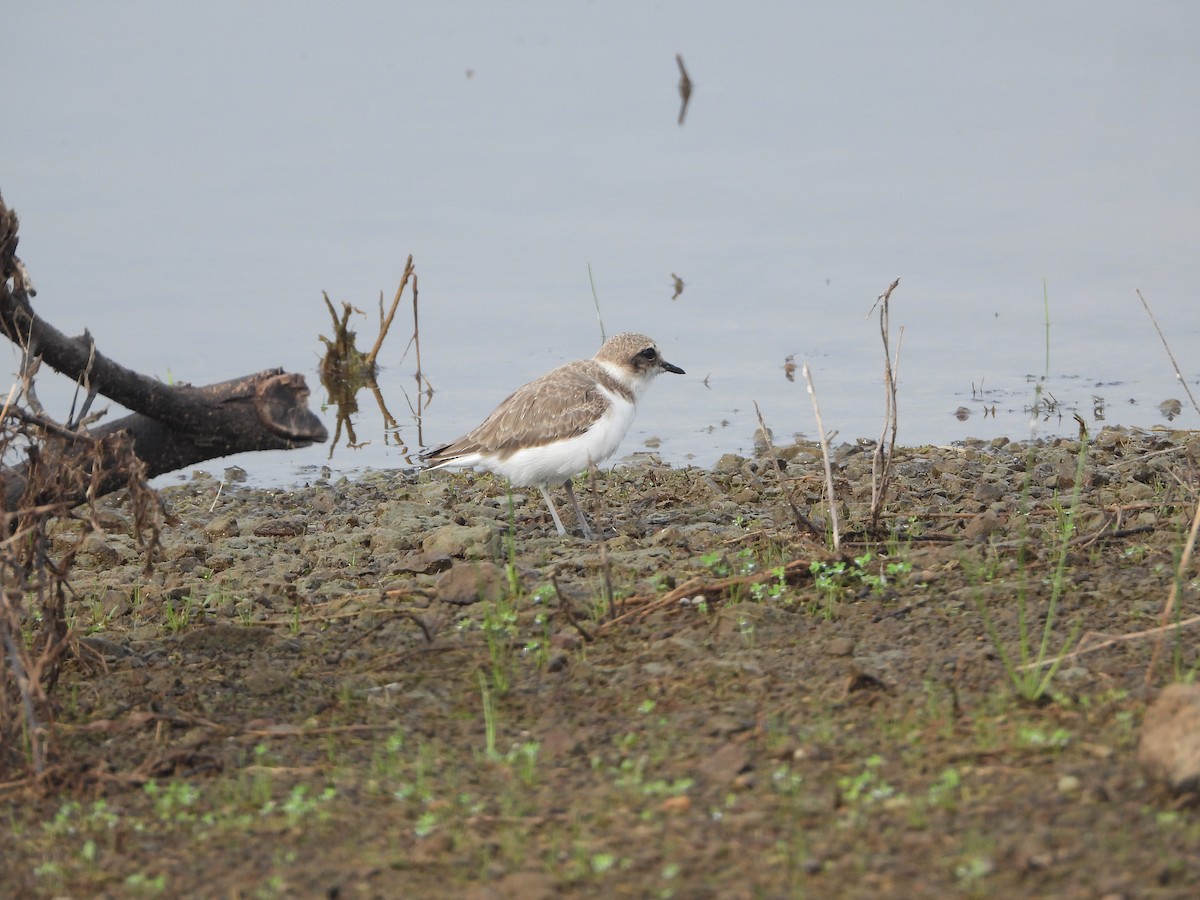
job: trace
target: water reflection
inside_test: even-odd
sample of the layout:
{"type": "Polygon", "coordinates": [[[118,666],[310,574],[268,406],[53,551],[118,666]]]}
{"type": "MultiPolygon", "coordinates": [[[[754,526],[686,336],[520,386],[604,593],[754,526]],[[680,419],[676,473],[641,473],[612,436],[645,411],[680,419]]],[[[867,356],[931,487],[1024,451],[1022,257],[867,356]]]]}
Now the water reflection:
{"type": "Polygon", "coordinates": [[[1160,412],[1168,421],[1172,421],[1182,413],[1182,402],[1176,399],[1167,399],[1160,403],[1158,407],[1160,412]]]}
{"type": "Polygon", "coordinates": [[[385,444],[395,444],[406,461],[412,463],[414,454],[403,441],[400,424],[388,407],[377,379],[378,371],[377,358],[390,329],[406,286],[411,282],[414,331],[401,358],[402,364],[410,349],[415,350],[417,387],[414,402],[404,387],[400,387],[416,425],[418,447],[423,446],[422,423],[424,408],[433,397],[434,388],[422,372],[419,331],[419,290],[411,254],[390,308],[385,315],[382,293],[379,302],[379,331],[372,349],[365,353],[356,347],[356,333],[348,327],[353,313],[366,314],[345,302],[340,320],[327,294],[322,294],[333,324],[334,338],[319,337],[327,348],[320,367],[320,377],[336,416],[335,432],[327,457],[331,459],[345,429],[346,447],[355,450],[371,445],[371,440],[359,441],[354,428],[354,417],[360,411],[356,394],[365,387],[372,392],[380,413],[385,444]]]}

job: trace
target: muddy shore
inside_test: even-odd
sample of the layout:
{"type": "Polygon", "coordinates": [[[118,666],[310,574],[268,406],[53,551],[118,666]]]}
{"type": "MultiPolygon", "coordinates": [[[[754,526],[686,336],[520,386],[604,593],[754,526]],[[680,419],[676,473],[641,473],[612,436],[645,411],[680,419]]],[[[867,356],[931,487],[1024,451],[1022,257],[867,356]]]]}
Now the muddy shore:
{"type": "MultiPolygon", "coordinates": [[[[92,536],[76,564],[71,617],[84,649],[62,678],[54,786],[7,789],[0,892],[7,896],[907,897],[949,896],[1184,897],[1200,892],[1200,812],[1143,772],[1136,755],[1140,717],[1162,686],[1193,677],[1198,658],[1192,634],[1170,642],[1146,685],[1154,639],[1125,641],[1064,661],[1035,700],[1028,678],[1005,668],[1027,651],[1075,649],[1084,634],[1126,635],[1158,624],[1197,500],[1200,439],[1195,433],[1107,430],[1089,439],[898,449],[880,531],[867,532],[872,485],[870,444],[835,447],[834,474],[843,534],[839,552],[830,549],[819,448],[804,444],[778,448],[783,478],[767,458],[724,457],[710,470],[666,466],[644,455],[576,486],[602,542],[557,537],[538,492],[512,493],[490,475],[382,472],[285,491],[238,486],[204,474],[161,493],[171,518],[154,571],[145,572],[119,495],[105,503],[105,534],[92,536]]],[[[1196,563],[1180,578],[1180,618],[1197,614],[1196,563]]]]}

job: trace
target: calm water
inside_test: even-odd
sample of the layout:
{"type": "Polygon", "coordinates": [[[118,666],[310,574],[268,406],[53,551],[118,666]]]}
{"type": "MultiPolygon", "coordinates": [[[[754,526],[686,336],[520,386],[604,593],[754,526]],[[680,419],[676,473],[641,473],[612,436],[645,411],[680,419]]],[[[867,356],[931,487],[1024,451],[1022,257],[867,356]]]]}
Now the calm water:
{"type": "MultiPolygon", "coordinates": [[[[315,407],[325,400],[316,372],[329,322],[320,291],[367,311],[356,328],[369,346],[380,292],[390,299],[410,252],[420,277],[422,360],[436,391],[422,422],[427,441],[449,440],[476,424],[511,388],[564,360],[593,353],[601,338],[587,270],[590,264],[606,330],[645,330],[688,375],[655,384],[623,449],[634,452],[653,437],[665,459],[703,463],[752,444],[755,400],[778,435],[816,431],[804,384],[784,378],[786,357],[811,364],[826,424],[843,438],[880,434],[883,404],[878,326],[866,311],[894,277],[893,326],[902,326],[900,441],[943,443],[969,436],[1030,436],[1031,378],[1047,374],[1050,394],[1091,421],[1098,396],[1109,424],[1160,425],[1159,401],[1183,399],[1182,428],[1200,425],[1134,292],[1139,287],[1153,307],[1195,394],[1200,376],[1195,285],[1200,283],[1200,10],[1188,3],[830,4],[814,9],[783,1],[737,11],[692,3],[559,3],[495,4],[218,4],[29,4],[8,14],[6,51],[13,88],[4,95],[0,190],[22,217],[22,253],[39,290],[39,312],[69,334],[88,327],[111,358],[160,378],[206,384],[277,365],[308,375],[315,407]],[[677,51],[696,85],[684,127],[678,125],[677,51]],[[673,301],[672,272],[686,285],[673,301]]],[[[407,299],[383,353],[381,387],[409,445],[418,439],[404,391],[413,394],[413,356],[400,360],[412,326],[407,299]]],[[[403,466],[405,458],[365,393],[354,425],[366,447],[333,451],[334,470],[403,466]]],[[[257,481],[292,481],[328,459],[329,448],[236,457],[257,481]]],[[[43,381],[42,399],[65,414],[70,387],[43,381]]],[[[1069,412],[1037,433],[1075,430],[1069,412]]]]}

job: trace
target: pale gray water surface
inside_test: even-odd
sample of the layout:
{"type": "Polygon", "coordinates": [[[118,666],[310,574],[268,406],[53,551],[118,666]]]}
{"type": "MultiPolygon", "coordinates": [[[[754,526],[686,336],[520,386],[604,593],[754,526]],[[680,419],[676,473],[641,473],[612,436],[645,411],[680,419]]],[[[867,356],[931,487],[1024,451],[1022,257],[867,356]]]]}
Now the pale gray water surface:
{"type": "MultiPolygon", "coordinates": [[[[437,391],[423,421],[428,441],[449,440],[477,423],[511,388],[566,359],[591,354],[601,339],[587,274],[591,264],[607,331],[645,330],[688,375],[655,384],[623,449],[634,452],[655,436],[666,460],[705,463],[752,444],[755,399],[778,435],[816,431],[804,384],[784,379],[785,357],[811,364],[827,427],[844,438],[878,436],[882,422],[881,350],[870,304],[899,275],[892,324],[905,326],[901,363],[900,441],[942,443],[970,436],[1029,437],[1030,376],[1045,374],[1044,289],[1051,319],[1048,391],[1092,421],[1093,394],[1105,398],[1109,424],[1164,425],[1156,405],[1171,396],[1185,401],[1180,427],[1200,425],[1134,292],[1143,289],[1191,385],[1200,377],[1195,285],[1200,283],[1200,7],[1172,2],[758,4],[558,2],[520,4],[24,4],[6,16],[5,134],[0,144],[0,191],[22,217],[22,254],[36,281],[40,313],[69,334],[90,327],[102,351],[133,369],[191,383],[213,382],[274,366],[306,373],[320,405],[318,333],[330,333],[320,291],[369,311],[357,330],[372,338],[378,293],[391,297],[410,251],[420,274],[423,364],[437,391]],[[696,87],[684,127],[677,126],[676,53],[682,53],[696,87]],[[673,302],[671,272],[687,284],[673,302]]],[[[405,465],[365,394],[355,426],[368,447],[334,451],[333,470],[405,465]]],[[[383,355],[382,388],[394,412],[407,424],[414,360],[400,358],[411,327],[407,302],[383,355]]],[[[256,480],[286,482],[326,460],[327,448],[236,457],[256,480]]],[[[42,399],[65,414],[69,390],[45,382],[42,399]]],[[[1039,425],[1038,434],[1075,430],[1069,416],[1039,425]]]]}

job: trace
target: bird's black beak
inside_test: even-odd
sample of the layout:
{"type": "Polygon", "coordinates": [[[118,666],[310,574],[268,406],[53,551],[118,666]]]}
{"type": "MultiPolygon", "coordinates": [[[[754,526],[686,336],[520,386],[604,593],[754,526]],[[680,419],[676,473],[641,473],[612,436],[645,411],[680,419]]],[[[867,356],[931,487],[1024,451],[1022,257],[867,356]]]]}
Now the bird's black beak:
{"type": "Polygon", "coordinates": [[[665,361],[666,360],[660,360],[660,367],[668,372],[676,374],[685,374],[685,371],[681,368],[665,361]]]}

